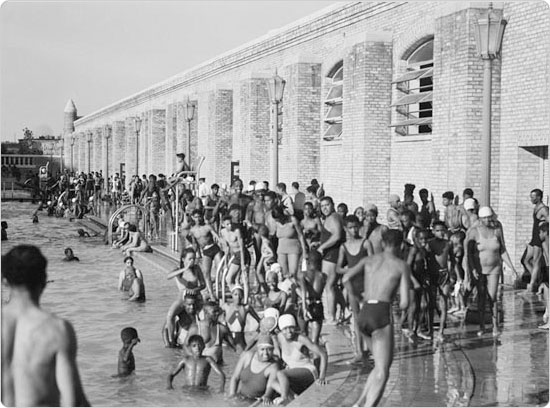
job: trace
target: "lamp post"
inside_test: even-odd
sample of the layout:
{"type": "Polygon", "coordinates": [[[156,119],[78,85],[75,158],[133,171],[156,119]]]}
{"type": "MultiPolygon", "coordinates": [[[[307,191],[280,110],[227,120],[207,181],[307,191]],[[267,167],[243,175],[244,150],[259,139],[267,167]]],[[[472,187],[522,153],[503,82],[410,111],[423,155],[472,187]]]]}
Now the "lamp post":
{"type": "Polygon", "coordinates": [[[71,135],[71,144],[70,142],[71,148],[71,172],[74,172],[74,151],[75,137],[74,135],[75,134],[71,135]]]}
{"type": "Polygon", "coordinates": [[[104,132],[105,136],[106,150],[106,166],[105,170],[106,170],[104,177],[104,185],[106,192],[104,193],[109,194],[109,140],[111,136],[112,128],[110,125],[105,125],[104,132]]]}
{"type": "Polygon", "coordinates": [[[272,189],[278,182],[278,153],[279,137],[278,133],[279,129],[278,120],[278,104],[282,101],[284,89],[286,81],[277,75],[277,71],[276,70],[273,77],[267,80],[268,89],[271,106],[271,133],[270,137],[271,145],[271,158],[270,173],[272,189]]]}
{"type": "Polygon", "coordinates": [[[91,171],[91,148],[92,136],[93,136],[92,132],[87,132],[87,136],[88,150],[88,175],[91,171]]]}
{"type": "Polygon", "coordinates": [[[188,97],[186,104],[184,106],[184,115],[187,122],[188,127],[187,142],[187,149],[186,153],[189,166],[191,166],[191,123],[194,118],[195,110],[195,104],[192,103],[188,97]]]}
{"type": "Polygon", "coordinates": [[[135,129],[136,135],[136,162],[135,175],[139,175],[138,168],[139,170],[139,139],[142,121],[143,120],[139,117],[135,117],[134,120],[135,129]]]}
{"type": "Polygon", "coordinates": [[[64,139],[61,137],[58,141],[57,143],[60,145],[60,172],[63,173],[64,167],[64,139]]]}
{"type": "Polygon", "coordinates": [[[486,206],[490,206],[490,184],[491,162],[491,113],[492,83],[492,60],[499,57],[504,31],[507,21],[500,16],[493,12],[492,3],[489,3],[486,18],[479,18],[475,26],[475,35],[478,55],[482,58],[484,64],[483,85],[482,124],[482,135],[481,158],[482,167],[481,178],[481,205],[486,206]]]}

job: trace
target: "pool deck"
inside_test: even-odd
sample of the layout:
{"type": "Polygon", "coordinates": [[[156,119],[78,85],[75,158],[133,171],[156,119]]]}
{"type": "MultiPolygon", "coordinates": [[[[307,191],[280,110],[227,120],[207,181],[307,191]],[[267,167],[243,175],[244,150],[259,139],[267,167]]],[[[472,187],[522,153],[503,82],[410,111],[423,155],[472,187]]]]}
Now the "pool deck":
{"type": "MultiPolygon", "coordinates": [[[[481,337],[477,337],[478,325],[464,323],[464,319],[451,314],[445,333],[445,340],[442,344],[420,339],[412,344],[395,325],[395,355],[384,394],[378,406],[543,406],[548,403],[549,373],[548,331],[538,330],[537,325],[541,323],[544,305],[540,296],[519,290],[505,289],[502,298],[504,320],[498,335],[494,337],[489,331],[481,337]]],[[[372,360],[352,365],[347,363],[352,357],[350,326],[325,325],[322,331],[322,340],[325,344],[330,359],[327,374],[328,385],[322,386],[313,385],[288,406],[350,406],[355,403],[373,366],[372,360]]],[[[173,268],[178,255],[165,247],[153,246],[153,254],[135,253],[139,261],[150,262],[165,268],[173,268]]]]}

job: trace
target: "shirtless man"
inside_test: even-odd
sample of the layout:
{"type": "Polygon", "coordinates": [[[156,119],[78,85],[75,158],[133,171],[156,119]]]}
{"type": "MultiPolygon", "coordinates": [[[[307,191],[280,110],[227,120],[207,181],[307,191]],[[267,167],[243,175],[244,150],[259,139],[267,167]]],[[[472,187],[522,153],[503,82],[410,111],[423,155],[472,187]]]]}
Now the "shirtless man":
{"type": "Polygon", "coordinates": [[[206,224],[204,218],[202,210],[197,209],[192,212],[191,216],[194,222],[194,226],[190,230],[191,239],[196,252],[202,254],[203,263],[202,268],[206,284],[206,286],[211,298],[215,299],[215,297],[212,287],[212,281],[211,274],[212,266],[214,266],[214,270],[216,270],[223,257],[223,253],[217,243],[220,239],[210,224],[206,224]]]}
{"type": "Polygon", "coordinates": [[[367,206],[367,210],[365,219],[367,224],[366,227],[366,234],[367,242],[369,250],[369,254],[375,254],[383,252],[382,237],[383,233],[388,229],[388,227],[377,222],[378,210],[374,204],[370,204],[372,205],[367,206]]]}
{"type": "Polygon", "coordinates": [[[246,220],[245,222],[252,228],[253,232],[253,244],[256,257],[256,268],[261,256],[261,237],[259,233],[259,227],[265,224],[265,212],[264,195],[262,191],[257,191],[254,195],[254,201],[250,202],[247,208],[246,220]]]}
{"type": "Polygon", "coordinates": [[[429,297],[430,301],[429,310],[429,318],[430,332],[433,332],[433,320],[436,298],[439,297],[440,316],[439,333],[433,337],[442,342],[444,338],[444,332],[447,316],[447,301],[450,294],[451,285],[451,281],[454,276],[450,274],[452,270],[451,259],[451,252],[452,244],[446,239],[447,231],[446,225],[441,221],[436,221],[433,225],[434,238],[428,242],[428,267],[430,278],[430,284],[429,297]]]}
{"type": "Polygon", "coordinates": [[[548,222],[549,218],[549,211],[547,206],[542,202],[543,192],[539,189],[533,189],[530,194],[530,198],[531,202],[534,206],[533,213],[533,219],[532,238],[527,247],[527,252],[525,258],[522,262],[524,266],[531,274],[531,280],[527,288],[528,291],[536,292],[538,283],[542,253],[542,245],[539,236],[539,230],[541,222],[548,222]]]}
{"type": "Polygon", "coordinates": [[[190,171],[190,167],[185,161],[185,153],[177,153],[176,156],[176,167],[175,171],[172,176],[167,179],[167,184],[164,190],[167,190],[171,188],[184,178],[186,173],[190,171]]]}
{"type": "Polygon", "coordinates": [[[437,216],[435,206],[433,200],[433,194],[430,200],[428,198],[428,190],[424,188],[419,191],[419,195],[422,204],[418,214],[417,220],[420,227],[424,229],[429,229],[435,220],[437,216]]]}
{"type": "MultiPolygon", "coordinates": [[[[218,322],[218,319],[221,313],[221,310],[217,303],[212,301],[209,301],[204,304],[203,309],[204,319],[199,319],[198,323],[189,329],[188,338],[189,339],[196,334],[200,335],[204,340],[205,344],[204,355],[213,358],[216,363],[221,363],[223,359],[222,348],[222,343],[224,342],[234,351],[236,351],[235,344],[228,327],[218,322]]],[[[189,354],[190,352],[189,348],[185,349],[189,354]]]]}
{"type": "Polygon", "coordinates": [[[195,295],[186,294],[186,293],[182,291],[179,298],[173,302],[168,311],[164,325],[162,329],[162,335],[165,347],[174,348],[186,344],[187,342],[189,330],[193,327],[197,325],[198,320],[197,313],[197,299],[195,295]]]}
{"type": "Polygon", "coordinates": [[[453,203],[454,195],[453,191],[448,191],[442,194],[442,205],[445,207],[444,212],[444,218],[443,220],[449,231],[449,232],[453,233],[461,229],[464,229],[462,225],[461,219],[463,211],[461,211],[461,208],[453,203]]]}
{"type": "Polygon", "coordinates": [[[321,212],[323,217],[321,235],[321,243],[316,250],[323,256],[322,267],[322,271],[327,277],[326,285],[328,309],[328,315],[333,322],[336,322],[336,285],[337,281],[336,264],[338,259],[339,249],[345,237],[343,227],[343,223],[339,215],[335,212],[334,203],[331,197],[326,196],[321,199],[320,204],[321,212]]]}
{"type": "Polygon", "coordinates": [[[229,196],[228,203],[229,208],[234,204],[238,204],[241,209],[241,221],[246,220],[246,211],[249,205],[253,200],[253,198],[243,193],[243,183],[241,179],[236,179],[233,184],[233,188],[234,192],[229,196]]]}
{"type": "Polygon", "coordinates": [[[372,353],[375,364],[374,369],[370,372],[364,389],[360,397],[354,406],[358,406],[364,398],[364,406],[369,407],[377,404],[384,391],[393,357],[394,340],[391,303],[397,290],[399,289],[399,305],[401,310],[406,310],[409,303],[410,269],[406,262],[402,260],[400,250],[403,240],[402,233],[397,230],[388,230],[383,233],[383,252],[363,259],[344,276],[344,282],[349,280],[359,273],[364,273],[364,283],[363,300],[358,323],[372,353]]]}
{"type": "Polygon", "coordinates": [[[264,218],[265,222],[265,226],[267,227],[269,232],[269,236],[273,246],[274,251],[277,251],[278,244],[278,240],[276,234],[276,222],[272,215],[272,210],[277,204],[277,197],[275,193],[271,191],[267,191],[264,196],[265,214],[264,218]]]}
{"type": "Polygon", "coordinates": [[[239,272],[241,272],[244,291],[244,304],[248,303],[249,288],[248,283],[248,267],[250,264],[250,254],[244,244],[244,240],[240,229],[235,227],[230,216],[224,218],[222,225],[224,227],[220,232],[221,238],[225,243],[229,252],[229,256],[233,258],[226,276],[226,281],[229,286],[231,286],[236,283],[239,272]]]}
{"type": "Polygon", "coordinates": [[[41,309],[39,303],[40,297],[46,285],[47,278],[46,269],[47,261],[38,248],[28,245],[21,245],[15,247],[2,257],[2,279],[9,288],[11,296],[9,302],[2,306],[2,357],[1,361],[2,395],[2,403],[7,406],[90,406],[83,390],[76,362],[77,342],[73,327],[69,322],[41,309]]]}

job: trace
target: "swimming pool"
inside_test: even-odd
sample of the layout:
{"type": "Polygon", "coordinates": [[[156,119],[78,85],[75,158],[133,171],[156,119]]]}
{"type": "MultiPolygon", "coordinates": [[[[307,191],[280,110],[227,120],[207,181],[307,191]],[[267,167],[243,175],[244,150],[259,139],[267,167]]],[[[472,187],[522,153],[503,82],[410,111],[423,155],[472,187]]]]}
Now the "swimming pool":
{"type": "MultiPolygon", "coordinates": [[[[169,306],[177,296],[177,291],[173,282],[165,279],[165,272],[159,268],[152,268],[136,260],[136,267],[142,270],[146,287],[147,301],[141,304],[125,301],[127,296],[117,290],[118,276],[123,267],[123,254],[104,245],[100,237],[79,238],[76,231],[80,226],[65,219],[48,217],[44,211],[39,212],[39,224],[32,224],[31,215],[38,206],[28,203],[2,202],[2,220],[8,222],[8,241],[2,241],[2,255],[18,244],[32,244],[39,247],[48,260],[48,284],[42,296],[41,303],[43,308],[69,320],[74,326],[78,341],[78,365],[84,388],[90,403],[95,406],[245,406],[249,402],[230,400],[214,391],[219,388],[219,380],[215,373],[211,373],[208,390],[192,391],[183,389],[183,372],[174,381],[174,390],[166,390],[167,375],[175,367],[181,356],[181,350],[164,348],[161,336],[161,328],[169,306]],[[118,351],[121,347],[120,330],[127,326],[134,326],[138,331],[141,341],[135,348],[136,370],[134,375],[122,379],[110,377],[117,372],[118,351]],[[81,262],[62,263],[65,247],[71,247],[81,262]]],[[[230,350],[224,347],[226,386],[227,392],[231,374],[238,356],[230,350]]],[[[2,286],[2,303],[10,297],[8,291],[2,286]]]]}

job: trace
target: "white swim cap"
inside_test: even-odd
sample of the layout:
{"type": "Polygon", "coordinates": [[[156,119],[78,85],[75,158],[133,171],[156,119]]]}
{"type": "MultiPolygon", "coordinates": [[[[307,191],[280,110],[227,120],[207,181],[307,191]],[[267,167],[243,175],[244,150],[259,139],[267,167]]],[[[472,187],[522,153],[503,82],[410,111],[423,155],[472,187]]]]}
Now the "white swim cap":
{"type": "Polygon", "coordinates": [[[75,196],[73,199],[72,197],[72,201],[74,204],[77,200],[77,199],[75,196]]]}
{"type": "Polygon", "coordinates": [[[270,272],[272,272],[276,273],[283,270],[280,264],[278,263],[273,263],[270,267],[270,272]]]}
{"type": "Polygon", "coordinates": [[[279,311],[275,308],[271,307],[266,309],[265,308],[263,318],[271,317],[275,319],[277,321],[279,318],[279,311]]]}
{"type": "Polygon", "coordinates": [[[475,200],[471,198],[469,198],[465,200],[463,205],[465,210],[470,210],[475,209],[475,200]]]}
{"type": "Polygon", "coordinates": [[[296,321],[293,315],[289,314],[285,314],[279,317],[278,324],[280,330],[283,330],[288,327],[295,327],[296,325],[296,321]]]}
{"type": "Polygon", "coordinates": [[[481,218],[486,217],[490,217],[494,214],[491,208],[492,207],[487,206],[481,207],[479,210],[478,216],[481,218]]]}
{"type": "Polygon", "coordinates": [[[238,284],[236,284],[232,287],[231,292],[232,292],[236,290],[240,290],[244,292],[244,290],[242,286],[238,284]]]}

